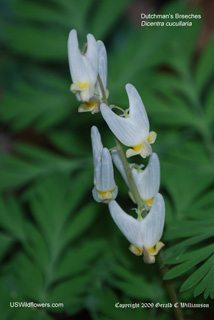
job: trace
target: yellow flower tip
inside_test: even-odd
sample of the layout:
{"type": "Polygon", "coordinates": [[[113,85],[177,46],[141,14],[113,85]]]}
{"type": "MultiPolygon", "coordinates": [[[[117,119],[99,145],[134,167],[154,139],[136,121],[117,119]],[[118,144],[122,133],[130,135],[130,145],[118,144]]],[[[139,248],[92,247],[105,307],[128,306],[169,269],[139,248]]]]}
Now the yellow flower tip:
{"type": "Polygon", "coordinates": [[[82,90],[87,88],[89,83],[87,82],[83,82],[85,83],[78,83],[76,84],[81,90],[82,88],[82,90]]]}
{"type": "Polygon", "coordinates": [[[98,102],[96,101],[91,102],[93,101],[89,102],[86,102],[80,105],[78,109],[78,112],[89,112],[94,113],[99,112],[99,109],[98,102]]]}
{"type": "Polygon", "coordinates": [[[73,93],[77,93],[78,91],[75,84],[72,83],[70,86],[70,91],[73,93]]]}
{"type": "Polygon", "coordinates": [[[70,91],[74,93],[78,93],[77,92],[85,90],[88,86],[90,84],[87,82],[83,83],[72,83],[70,87],[70,91]]]}
{"type": "Polygon", "coordinates": [[[154,196],[153,198],[147,199],[143,199],[143,200],[150,209],[152,205],[154,200],[154,196]]]}
{"type": "Polygon", "coordinates": [[[143,256],[144,262],[148,264],[152,264],[155,263],[155,256],[149,254],[148,252],[144,247],[143,249],[143,256]]]}
{"type": "Polygon", "coordinates": [[[143,247],[144,260],[146,264],[147,263],[150,264],[155,263],[155,255],[159,254],[158,253],[165,244],[163,242],[159,241],[153,246],[154,247],[148,248],[143,247]]]}
{"type": "Polygon", "coordinates": [[[142,248],[138,248],[132,244],[129,246],[129,250],[134,254],[137,256],[141,256],[143,252],[143,249],[142,248]]]}
{"type": "Polygon", "coordinates": [[[141,151],[143,147],[143,143],[140,144],[135,146],[133,146],[134,151],[139,152],[141,151]]]}
{"type": "Polygon", "coordinates": [[[111,200],[114,199],[113,191],[115,190],[111,190],[109,191],[98,191],[99,194],[102,201],[102,202],[107,203],[111,200]]]}
{"type": "Polygon", "coordinates": [[[146,248],[147,252],[151,255],[155,255],[160,251],[163,246],[165,246],[165,244],[163,242],[159,241],[154,245],[154,246],[150,248],[146,248]]]}
{"type": "Polygon", "coordinates": [[[153,144],[155,142],[157,135],[157,133],[153,131],[150,131],[149,135],[147,139],[147,141],[151,144],[153,144]]]}
{"type": "Polygon", "coordinates": [[[128,158],[138,154],[138,153],[134,151],[134,150],[130,148],[131,149],[126,150],[126,157],[128,158]]]}

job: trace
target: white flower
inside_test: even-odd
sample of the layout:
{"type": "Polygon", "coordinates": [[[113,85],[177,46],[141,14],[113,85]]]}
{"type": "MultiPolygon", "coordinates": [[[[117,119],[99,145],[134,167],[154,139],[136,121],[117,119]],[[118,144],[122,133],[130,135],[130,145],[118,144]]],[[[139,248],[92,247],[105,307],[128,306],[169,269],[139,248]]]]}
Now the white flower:
{"type": "Polygon", "coordinates": [[[70,70],[71,75],[73,82],[71,86],[71,91],[77,94],[77,99],[87,102],[94,94],[95,86],[97,78],[98,72],[98,48],[97,43],[93,35],[89,34],[87,36],[87,50],[84,56],[79,49],[76,29],[75,31],[74,29],[70,31],[68,41],[68,54],[70,70]]]}
{"type": "Polygon", "coordinates": [[[158,193],[160,185],[160,166],[159,159],[156,153],[152,153],[147,166],[144,170],[140,170],[133,168],[132,170],[132,174],[136,184],[137,188],[142,199],[146,205],[148,210],[149,209],[150,209],[152,205],[155,195],[158,193]]]}
{"type": "MultiPolygon", "coordinates": [[[[114,148],[111,152],[112,158],[115,165],[119,171],[123,178],[129,188],[130,188],[127,176],[121,159],[117,150],[115,149],[114,148]]],[[[129,164],[130,168],[133,164],[129,164]]]]}
{"type": "Polygon", "coordinates": [[[142,101],[137,91],[133,85],[127,83],[126,88],[129,100],[129,112],[128,116],[124,115],[120,116],[114,113],[108,106],[103,103],[101,106],[101,112],[105,121],[106,121],[109,127],[114,134],[124,145],[133,147],[126,151],[126,156],[129,157],[139,154],[144,158],[152,153],[152,149],[150,145],[155,141],[157,134],[153,131],[149,132],[149,121],[142,101]]]}
{"type": "MultiPolygon", "coordinates": [[[[107,99],[109,94],[107,88],[106,90],[107,82],[107,58],[106,49],[102,41],[98,40],[100,41],[97,41],[98,55],[98,73],[100,77],[103,87],[105,94],[105,96],[107,99]]],[[[100,111],[100,103],[104,101],[103,93],[100,86],[99,81],[97,80],[93,97],[91,97],[89,101],[84,103],[79,106],[78,111],[81,112],[86,112],[91,111],[91,113],[95,113],[100,111]]]]}
{"type": "Polygon", "coordinates": [[[95,186],[92,191],[92,195],[97,202],[102,202],[107,203],[112,200],[116,198],[118,192],[118,188],[115,183],[114,178],[113,166],[111,156],[107,148],[103,148],[100,135],[98,130],[94,125],[91,131],[92,147],[93,151],[94,167],[94,184],[95,186]]]}
{"type": "MultiPolygon", "coordinates": [[[[160,166],[159,159],[156,153],[152,153],[151,158],[150,156],[149,162],[146,168],[142,170],[143,165],[139,165],[137,169],[135,164],[129,164],[132,172],[132,175],[139,193],[148,211],[151,207],[154,199],[154,196],[158,193],[160,185],[160,166]]],[[[121,174],[128,187],[130,188],[126,173],[124,169],[123,164],[120,158],[117,150],[112,150],[111,152],[113,160],[117,168],[121,174]]],[[[135,202],[133,196],[131,192],[129,192],[131,199],[135,202]]]]}
{"type": "Polygon", "coordinates": [[[101,161],[102,152],[103,148],[103,144],[102,143],[100,134],[98,128],[96,126],[92,126],[91,130],[91,134],[92,148],[93,153],[94,171],[95,171],[97,166],[101,161]]]}
{"type": "Polygon", "coordinates": [[[127,239],[131,244],[129,248],[134,254],[139,255],[144,254],[144,261],[148,263],[155,263],[155,256],[164,245],[160,240],[163,232],[165,215],[165,206],[164,201],[162,196],[158,192],[154,199],[153,205],[149,213],[144,219],[140,220],[135,219],[123,211],[116,201],[112,201],[108,204],[111,215],[118,227],[127,239]]]}
{"type": "MultiPolygon", "coordinates": [[[[99,59],[98,57],[99,62],[98,71],[103,87],[105,92],[106,98],[108,98],[108,90],[106,89],[107,85],[107,56],[106,49],[102,41],[97,41],[98,51],[99,59]]],[[[98,91],[99,98],[100,102],[103,101],[103,95],[102,91],[100,87],[99,81],[97,81],[96,88],[98,91]]]]}

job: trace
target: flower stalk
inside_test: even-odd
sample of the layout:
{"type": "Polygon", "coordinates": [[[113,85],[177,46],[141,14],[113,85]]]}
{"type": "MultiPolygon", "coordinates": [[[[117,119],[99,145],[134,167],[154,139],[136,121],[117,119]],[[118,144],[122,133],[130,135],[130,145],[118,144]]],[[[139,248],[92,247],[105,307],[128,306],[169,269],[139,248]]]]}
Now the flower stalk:
{"type": "Polygon", "coordinates": [[[128,162],[125,154],[121,144],[119,140],[115,137],[116,144],[118,153],[120,157],[124,167],[129,184],[130,188],[130,190],[134,198],[134,199],[138,206],[138,208],[142,215],[142,217],[145,217],[147,214],[147,210],[146,212],[145,206],[141,198],[132,175],[131,169],[128,162]]]}
{"type": "MultiPolygon", "coordinates": [[[[173,306],[173,310],[176,320],[185,320],[183,312],[180,306],[180,303],[172,280],[164,280],[164,282],[166,286],[170,300],[173,306]],[[176,308],[175,306],[176,304],[176,308]]],[[[167,266],[165,264],[162,268],[162,266],[164,263],[164,257],[162,251],[159,251],[159,252],[157,256],[161,271],[163,275],[164,276],[168,271],[169,270],[167,266]]]]}

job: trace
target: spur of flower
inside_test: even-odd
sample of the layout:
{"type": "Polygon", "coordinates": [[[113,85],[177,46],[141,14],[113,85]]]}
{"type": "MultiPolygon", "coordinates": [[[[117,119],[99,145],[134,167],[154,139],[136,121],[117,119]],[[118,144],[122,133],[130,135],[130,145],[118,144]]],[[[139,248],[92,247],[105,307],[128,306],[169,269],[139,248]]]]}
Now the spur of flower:
{"type": "Polygon", "coordinates": [[[71,86],[71,91],[75,93],[78,100],[86,101],[87,102],[93,97],[98,74],[98,48],[96,40],[92,34],[87,34],[87,49],[85,54],[79,50],[79,46],[77,37],[77,33],[75,29],[72,29],[69,34],[68,43],[68,55],[70,71],[73,82],[71,86]]]}
{"type": "Polygon", "coordinates": [[[129,147],[133,147],[126,151],[126,156],[129,157],[139,154],[144,158],[150,155],[152,152],[151,144],[154,143],[157,135],[154,131],[149,132],[149,126],[150,128],[148,117],[145,108],[141,99],[135,87],[131,84],[127,84],[126,89],[129,100],[129,112],[125,111],[123,115],[118,115],[111,110],[105,103],[101,104],[101,112],[104,119],[108,125],[110,129],[118,139],[120,142],[129,147]]]}
{"type": "Polygon", "coordinates": [[[115,200],[112,201],[108,204],[111,216],[118,227],[127,239],[131,244],[129,248],[134,254],[139,256],[143,254],[144,256],[144,261],[147,263],[155,263],[155,256],[160,250],[164,245],[164,243],[160,241],[163,232],[165,216],[165,206],[163,198],[161,194],[157,193],[154,199],[154,201],[151,209],[145,218],[136,219],[126,213],[118,204],[115,200]]]}
{"type": "MultiPolygon", "coordinates": [[[[158,193],[160,185],[160,164],[159,159],[156,153],[152,153],[148,164],[146,168],[142,165],[130,164],[130,168],[132,173],[132,175],[141,198],[142,199],[147,210],[150,210],[155,196],[158,193]]],[[[112,150],[111,152],[114,163],[121,174],[128,187],[130,187],[121,159],[118,154],[117,150],[112,150]]],[[[132,194],[129,190],[129,194],[134,203],[135,202],[132,194]]]]}
{"type": "Polygon", "coordinates": [[[115,183],[114,178],[112,159],[110,153],[108,149],[103,147],[99,131],[98,131],[97,127],[93,126],[91,130],[91,135],[93,155],[94,165],[94,187],[92,191],[92,194],[96,202],[100,202],[107,203],[112,200],[116,198],[118,192],[118,188],[115,183]]]}
{"type": "Polygon", "coordinates": [[[98,40],[97,42],[98,54],[98,75],[94,91],[94,95],[92,96],[88,102],[85,102],[79,106],[78,111],[81,112],[86,112],[90,111],[93,114],[100,111],[100,103],[101,103],[107,99],[109,95],[109,92],[106,87],[107,87],[107,56],[106,49],[102,41],[98,40]]]}
{"type": "Polygon", "coordinates": [[[159,159],[156,153],[152,153],[151,158],[150,156],[149,162],[146,168],[142,170],[141,168],[137,168],[133,167],[132,170],[132,175],[140,195],[148,211],[151,207],[153,203],[155,195],[158,193],[160,185],[160,166],[159,159]]]}

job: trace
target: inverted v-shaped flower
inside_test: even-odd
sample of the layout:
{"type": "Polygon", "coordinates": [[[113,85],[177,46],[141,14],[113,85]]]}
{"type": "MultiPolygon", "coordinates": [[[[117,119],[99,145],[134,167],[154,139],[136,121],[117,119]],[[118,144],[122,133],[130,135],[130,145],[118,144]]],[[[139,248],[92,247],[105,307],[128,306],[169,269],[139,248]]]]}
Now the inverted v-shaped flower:
{"type": "Polygon", "coordinates": [[[112,200],[116,198],[118,192],[118,188],[115,183],[114,178],[113,166],[111,156],[107,148],[103,148],[103,147],[99,131],[94,125],[91,130],[92,147],[93,151],[94,169],[94,184],[95,186],[92,191],[92,195],[97,202],[102,202],[107,203],[112,200]]]}
{"type": "Polygon", "coordinates": [[[157,134],[153,131],[149,132],[149,122],[147,114],[145,108],[141,99],[137,91],[133,85],[127,83],[126,88],[129,100],[129,113],[127,117],[121,116],[114,113],[107,105],[103,104],[101,106],[101,112],[104,119],[113,133],[124,145],[133,147],[126,151],[126,156],[129,157],[134,155],[139,154],[144,158],[152,153],[152,149],[150,144],[154,143],[157,134]]]}
{"type": "MultiPolygon", "coordinates": [[[[155,195],[158,193],[160,185],[160,164],[159,159],[156,153],[152,153],[148,163],[147,167],[142,169],[142,164],[137,169],[135,164],[130,164],[131,172],[137,188],[142,200],[143,200],[147,210],[151,208],[155,195]]],[[[123,164],[117,150],[112,150],[111,152],[114,163],[121,174],[128,187],[130,188],[129,184],[123,164]]],[[[133,195],[129,192],[130,197],[134,201],[133,195]]]]}
{"type": "Polygon", "coordinates": [[[147,209],[150,209],[152,205],[155,195],[158,193],[160,185],[160,166],[159,159],[156,153],[152,153],[151,158],[150,156],[149,162],[146,168],[142,170],[139,170],[135,168],[132,169],[132,174],[136,184],[137,188],[142,199],[147,207],[147,209]]]}
{"type": "Polygon", "coordinates": [[[70,31],[68,41],[68,54],[70,71],[73,82],[71,86],[71,91],[76,93],[78,100],[87,101],[94,95],[95,86],[97,78],[98,72],[98,50],[97,43],[93,35],[89,34],[87,36],[87,50],[85,54],[80,52],[78,42],[76,29],[75,31],[74,29],[70,31]]]}
{"type": "MultiPolygon", "coordinates": [[[[98,73],[100,77],[104,91],[105,97],[107,100],[109,93],[106,87],[107,85],[107,55],[105,46],[102,41],[98,40],[97,42],[98,54],[98,73]]],[[[78,111],[81,112],[89,112],[89,111],[93,114],[100,111],[100,103],[104,101],[103,92],[100,85],[99,80],[97,79],[95,87],[94,94],[90,99],[88,102],[85,102],[79,106],[78,111]]]]}
{"type": "Polygon", "coordinates": [[[131,243],[130,250],[137,255],[141,255],[144,254],[144,258],[145,262],[150,263],[155,263],[155,256],[164,245],[163,243],[159,241],[161,238],[163,231],[165,216],[165,206],[164,201],[162,196],[158,193],[155,197],[151,210],[145,218],[141,220],[138,220],[129,215],[119,206],[115,200],[112,201],[108,204],[111,215],[118,227],[130,243],[131,243]]]}

